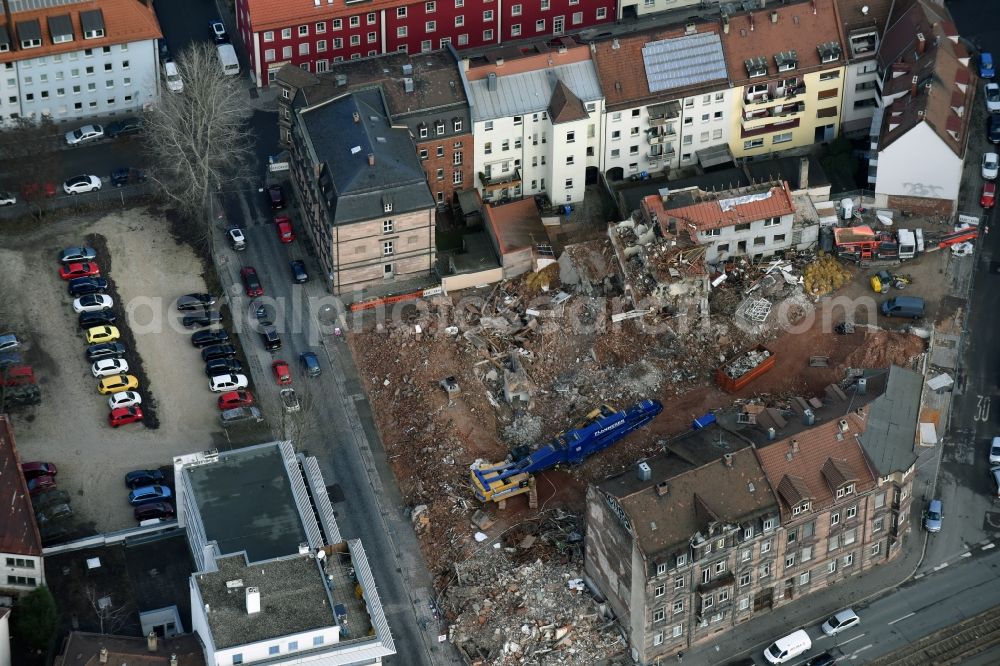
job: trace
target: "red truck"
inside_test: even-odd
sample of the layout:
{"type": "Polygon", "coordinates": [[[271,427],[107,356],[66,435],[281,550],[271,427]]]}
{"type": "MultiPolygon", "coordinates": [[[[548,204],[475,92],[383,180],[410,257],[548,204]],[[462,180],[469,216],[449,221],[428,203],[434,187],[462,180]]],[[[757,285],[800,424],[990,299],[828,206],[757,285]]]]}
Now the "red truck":
{"type": "Polygon", "coordinates": [[[725,391],[729,393],[737,392],[761,375],[773,368],[775,364],[775,354],[763,346],[757,346],[724,363],[716,372],[715,378],[718,385],[725,391]]]}

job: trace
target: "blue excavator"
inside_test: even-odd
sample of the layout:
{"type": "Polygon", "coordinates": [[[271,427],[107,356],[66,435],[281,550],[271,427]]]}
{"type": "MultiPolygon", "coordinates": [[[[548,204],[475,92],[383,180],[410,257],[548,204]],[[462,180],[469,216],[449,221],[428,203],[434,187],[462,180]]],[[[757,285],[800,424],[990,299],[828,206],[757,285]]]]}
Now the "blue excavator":
{"type": "Polygon", "coordinates": [[[646,399],[623,411],[619,411],[606,404],[594,409],[572,427],[530,453],[517,450],[506,461],[499,463],[487,463],[477,460],[471,467],[471,485],[476,496],[483,502],[500,502],[519,494],[531,492],[534,487],[532,474],[562,465],[580,463],[592,455],[612,445],[635,430],[644,426],[662,412],[663,406],[659,401],[646,399]]]}

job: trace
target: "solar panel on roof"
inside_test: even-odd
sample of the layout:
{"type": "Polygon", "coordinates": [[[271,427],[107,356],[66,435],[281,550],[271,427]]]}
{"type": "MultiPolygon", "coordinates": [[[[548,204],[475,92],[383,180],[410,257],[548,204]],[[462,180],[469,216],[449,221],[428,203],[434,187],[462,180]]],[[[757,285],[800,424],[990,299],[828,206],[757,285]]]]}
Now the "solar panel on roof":
{"type": "Polygon", "coordinates": [[[654,92],[687,86],[728,77],[720,37],[713,33],[701,33],[647,43],[642,50],[644,65],[650,92],[654,92]]]}

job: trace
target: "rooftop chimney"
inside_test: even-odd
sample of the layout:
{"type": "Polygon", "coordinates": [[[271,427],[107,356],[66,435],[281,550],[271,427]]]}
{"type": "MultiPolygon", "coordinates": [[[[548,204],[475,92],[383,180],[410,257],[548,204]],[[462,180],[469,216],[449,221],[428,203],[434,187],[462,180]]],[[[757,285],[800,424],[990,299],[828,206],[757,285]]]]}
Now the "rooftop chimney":
{"type": "Polygon", "coordinates": [[[751,13],[749,14],[748,15],[749,27],[750,31],[754,31],[754,21],[753,14],[751,13]]]}
{"type": "Polygon", "coordinates": [[[669,491],[669,484],[665,481],[661,481],[656,486],[656,492],[658,496],[662,496],[666,495],[669,491]]]}
{"type": "Polygon", "coordinates": [[[178,662],[178,660],[177,656],[174,652],[170,657],[170,663],[169,661],[170,666],[177,666],[178,662]]]}
{"type": "Polygon", "coordinates": [[[910,92],[911,97],[915,97],[917,93],[918,83],[918,76],[914,75],[912,78],[910,92]]]}
{"type": "Polygon", "coordinates": [[[777,11],[772,11],[770,14],[771,22],[775,24],[778,22],[779,15],[777,11]]]}
{"type": "Polygon", "coordinates": [[[619,40],[617,38],[613,38],[611,48],[615,50],[616,50],[620,48],[619,40]]]}
{"type": "Polygon", "coordinates": [[[723,459],[724,463],[727,468],[733,468],[733,455],[730,453],[725,453],[723,459]]]}
{"type": "Polygon", "coordinates": [[[104,664],[108,663],[108,649],[105,647],[101,647],[99,655],[99,663],[104,664]]]}
{"type": "Polygon", "coordinates": [[[818,12],[816,0],[811,0],[811,4],[812,12],[815,16],[818,12]]]}
{"type": "Polygon", "coordinates": [[[926,41],[925,37],[923,33],[917,33],[916,37],[917,41],[917,45],[916,47],[918,55],[922,55],[925,53],[926,45],[926,41]]]}
{"type": "Polygon", "coordinates": [[[791,442],[791,450],[794,454],[799,452],[799,441],[796,439],[792,439],[791,442]]]}
{"type": "Polygon", "coordinates": [[[369,153],[368,156],[368,164],[373,167],[375,164],[375,157],[374,153],[369,153]]]}
{"type": "Polygon", "coordinates": [[[644,461],[637,464],[637,478],[641,481],[646,481],[650,480],[651,472],[651,468],[647,462],[644,461]]]}
{"type": "Polygon", "coordinates": [[[849,422],[845,419],[840,419],[838,423],[839,428],[841,432],[848,432],[849,428],[849,422]]]}
{"type": "Polygon", "coordinates": [[[353,114],[353,120],[355,124],[361,123],[360,122],[360,114],[357,110],[353,114]]]}
{"type": "Polygon", "coordinates": [[[261,606],[259,588],[255,587],[246,587],[246,607],[248,615],[252,615],[260,612],[261,606]]]}
{"type": "Polygon", "coordinates": [[[488,91],[492,92],[496,92],[497,88],[497,75],[493,72],[489,72],[487,81],[488,91]]]}
{"type": "Polygon", "coordinates": [[[150,631],[146,638],[147,638],[147,650],[152,653],[157,652],[158,646],[158,639],[157,635],[154,631],[150,631]]]}

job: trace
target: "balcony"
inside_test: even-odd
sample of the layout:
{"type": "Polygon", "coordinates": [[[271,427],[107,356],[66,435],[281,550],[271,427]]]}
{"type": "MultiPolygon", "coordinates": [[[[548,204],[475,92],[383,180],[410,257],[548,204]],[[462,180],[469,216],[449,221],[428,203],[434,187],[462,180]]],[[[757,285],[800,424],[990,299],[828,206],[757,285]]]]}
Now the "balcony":
{"type": "Polygon", "coordinates": [[[649,121],[650,126],[655,127],[664,125],[669,121],[680,117],[681,107],[679,101],[672,101],[664,104],[654,105],[648,107],[649,121]]]}
{"type": "Polygon", "coordinates": [[[744,96],[745,104],[750,105],[762,105],[783,102],[788,102],[806,93],[805,83],[796,80],[766,84],[766,88],[759,84],[748,88],[744,96]]]}
{"type": "Polygon", "coordinates": [[[676,128],[672,125],[667,125],[661,127],[656,130],[647,130],[647,142],[652,145],[664,144],[677,138],[676,128]]]}
{"type": "Polygon", "coordinates": [[[741,128],[741,138],[746,138],[754,136],[764,135],[775,132],[784,131],[796,128],[800,125],[801,118],[794,118],[789,120],[783,120],[779,122],[772,122],[756,127],[748,127],[744,124],[741,128]]]}
{"type": "Polygon", "coordinates": [[[675,149],[673,145],[666,145],[665,147],[656,145],[650,147],[646,154],[649,159],[672,158],[675,153],[675,149]]]}
{"type": "Polygon", "coordinates": [[[754,131],[772,124],[778,124],[792,121],[805,111],[805,102],[799,102],[791,104],[778,104],[772,107],[755,111],[751,114],[745,112],[741,127],[744,133],[754,131]]]}
{"type": "Polygon", "coordinates": [[[515,168],[512,172],[508,172],[488,175],[482,171],[478,173],[480,184],[485,191],[489,191],[514,185],[520,185],[521,179],[520,168],[515,168]]]}

